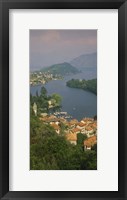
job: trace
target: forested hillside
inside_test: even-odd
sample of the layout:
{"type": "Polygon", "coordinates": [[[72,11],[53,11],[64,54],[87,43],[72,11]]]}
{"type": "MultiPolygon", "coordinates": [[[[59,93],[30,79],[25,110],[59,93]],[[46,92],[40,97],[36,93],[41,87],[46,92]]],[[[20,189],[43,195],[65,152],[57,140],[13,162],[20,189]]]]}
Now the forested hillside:
{"type": "Polygon", "coordinates": [[[97,79],[87,80],[72,79],[70,80],[65,84],[69,87],[76,88],[80,88],[81,89],[90,91],[96,94],[97,94],[97,79]]]}

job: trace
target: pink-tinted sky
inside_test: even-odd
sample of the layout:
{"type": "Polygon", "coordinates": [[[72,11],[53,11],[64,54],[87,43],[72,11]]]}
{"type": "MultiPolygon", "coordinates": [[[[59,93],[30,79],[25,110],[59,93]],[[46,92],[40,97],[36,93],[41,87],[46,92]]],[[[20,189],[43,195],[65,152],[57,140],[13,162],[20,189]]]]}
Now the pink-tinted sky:
{"type": "Polygon", "coordinates": [[[30,30],[30,68],[35,70],[43,67],[58,63],[67,62],[71,61],[72,59],[81,55],[84,54],[92,53],[97,51],[97,31],[95,30],[30,30]]]}

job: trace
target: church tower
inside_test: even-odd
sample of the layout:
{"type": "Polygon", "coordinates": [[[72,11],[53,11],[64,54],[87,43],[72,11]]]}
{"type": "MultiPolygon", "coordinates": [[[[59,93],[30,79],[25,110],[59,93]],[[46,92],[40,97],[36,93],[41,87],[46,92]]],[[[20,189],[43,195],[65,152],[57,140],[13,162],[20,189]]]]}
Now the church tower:
{"type": "Polygon", "coordinates": [[[33,110],[36,117],[37,115],[37,105],[34,101],[33,108],[33,110]]]}

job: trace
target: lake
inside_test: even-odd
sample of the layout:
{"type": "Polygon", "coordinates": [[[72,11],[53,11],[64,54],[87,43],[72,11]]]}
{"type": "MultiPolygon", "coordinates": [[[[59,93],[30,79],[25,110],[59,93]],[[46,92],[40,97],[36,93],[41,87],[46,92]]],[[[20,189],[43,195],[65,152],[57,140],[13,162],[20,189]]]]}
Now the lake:
{"type": "MultiPolygon", "coordinates": [[[[45,89],[46,88],[49,95],[56,93],[60,94],[62,97],[62,111],[66,112],[74,118],[80,120],[85,117],[92,117],[96,115],[97,115],[97,96],[94,94],[90,92],[82,90],[83,89],[70,88],[66,86],[66,82],[71,79],[73,78],[76,79],[89,79],[96,78],[96,73],[90,72],[82,72],[84,73],[79,73],[75,75],[66,76],[63,80],[55,80],[51,81],[44,85],[45,89]]],[[[40,84],[39,86],[31,86],[30,89],[32,95],[35,95],[37,90],[39,92],[41,88],[40,84]]]]}

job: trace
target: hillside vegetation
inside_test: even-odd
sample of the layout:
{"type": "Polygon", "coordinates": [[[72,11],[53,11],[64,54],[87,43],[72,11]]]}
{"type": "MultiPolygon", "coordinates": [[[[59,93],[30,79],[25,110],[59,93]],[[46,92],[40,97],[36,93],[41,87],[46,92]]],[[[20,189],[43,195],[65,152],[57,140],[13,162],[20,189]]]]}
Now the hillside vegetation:
{"type": "Polygon", "coordinates": [[[79,72],[79,70],[74,67],[70,64],[66,62],[63,63],[57,64],[55,64],[53,65],[42,69],[41,71],[44,72],[49,72],[54,75],[58,74],[63,76],[71,74],[75,74],[79,72]]]}
{"type": "Polygon", "coordinates": [[[84,151],[81,144],[81,139],[79,134],[78,145],[74,145],[69,142],[66,140],[64,135],[63,134],[59,135],[57,135],[53,128],[49,125],[45,124],[38,119],[39,118],[31,114],[30,125],[30,169],[33,170],[96,170],[97,168],[97,152],[94,150],[88,151],[84,151]]]}
{"type": "Polygon", "coordinates": [[[87,80],[83,79],[83,80],[76,79],[73,79],[69,80],[66,84],[67,86],[73,88],[77,88],[85,90],[87,90],[96,94],[97,94],[97,79],[87,80]]]}

